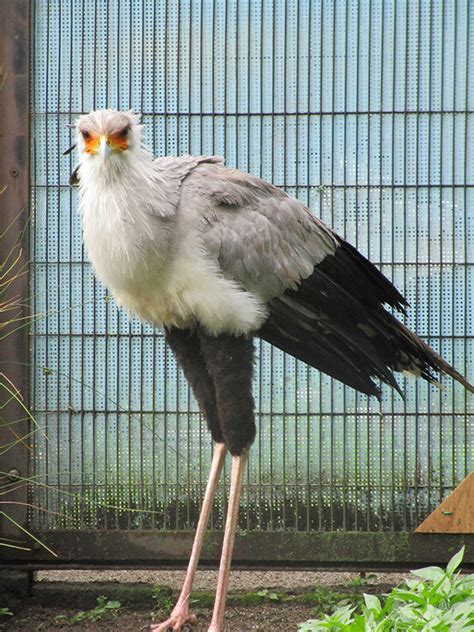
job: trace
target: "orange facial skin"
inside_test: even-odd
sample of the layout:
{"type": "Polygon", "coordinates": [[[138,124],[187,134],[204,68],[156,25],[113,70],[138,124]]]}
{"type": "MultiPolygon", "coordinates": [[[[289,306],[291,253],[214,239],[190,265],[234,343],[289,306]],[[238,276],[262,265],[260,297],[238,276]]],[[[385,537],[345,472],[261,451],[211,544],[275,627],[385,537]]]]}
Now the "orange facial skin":
{"type": "Polygon", "coordinates": [[[87,138],[83,132],[82,134],[85,147],[85,152],[89,154],[95,154],[98,152],[98,148],[100,143],[100,134],[89,134],[88,132],[87,138]]]}
{"type": "Polygon", "coordinates": [[[127,134],[128,132],[128,128],[126,133],[124,135],[124,129],[107,136],[107,140],[114,151],[123,151],[128,149],[128,138],[127,134]]]}
{"type": "MultiPolygon", "coordinates": [[[[128,149],[128,139],[127,135],[128,131],[124,135],[124,130],[121,130],[104,136],[113,150],[119,152],[128,149]]],[[[99,150],[99,147],[102,135],[86,132],[86,137],[84,136],[84,132],[82,132],[85,148],[85,152],[89,154],[97,154],[99,150]]]]}

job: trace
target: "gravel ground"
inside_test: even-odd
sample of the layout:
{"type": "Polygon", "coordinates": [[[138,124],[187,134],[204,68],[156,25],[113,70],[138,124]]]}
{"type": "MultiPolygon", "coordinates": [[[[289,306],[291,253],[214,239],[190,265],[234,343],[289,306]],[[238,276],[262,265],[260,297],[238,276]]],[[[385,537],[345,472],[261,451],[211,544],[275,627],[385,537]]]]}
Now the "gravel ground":
{"type": "MultiPolygon", "coordinates": [[[[347,586],[350,582],[359,577],[359,573],[340,571],[296,571],[291,570],[279,571],[236,571],[231,571],[229,590],[234,591],[246,590],[252,591],[264,588],[278,588],[284,590],[298,590],[307,589],[316,585],[329,586],[347,586]]],[[[113,571],[109,570],[96,570],[92,571],[78,570],[63,570],[61,571],[41,571],[37,573],[36,581],[79,583],[102,582],[136,583],[157,584],[179,589],[184,582],[185,570],[169,571],[130,570],[113,571]]],[[[217,575],[217,571],[203,570],[198,570],[194,585],[194,590],[201,591],[211,591],[215,589],[217,575]]],[[[407,574],[398,573],[376,573],[376,578],[369,579],[370,583],[397,585],[407,574]]]]}

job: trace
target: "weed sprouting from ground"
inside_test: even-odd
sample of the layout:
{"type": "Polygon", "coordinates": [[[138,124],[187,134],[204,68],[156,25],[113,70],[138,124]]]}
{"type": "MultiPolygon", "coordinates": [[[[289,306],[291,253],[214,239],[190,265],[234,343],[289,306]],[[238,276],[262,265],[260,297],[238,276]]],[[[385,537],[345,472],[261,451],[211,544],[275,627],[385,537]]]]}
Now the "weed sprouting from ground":
{"type": "Polygon", "coordinates": [[[171,613],[174,603],[172,590],[170,588],[157,585],[153,587],[152,593],[152,597],[155,602],[155,609],[151,614],[153,622],[158,617],[162,615],[168,616],[171,613]]]}
{"type": "Polygon", "coordinates": [[[408,579],[381,599],[374,595],[363,594],[364,602],[360,605],[350,603],[342,604],[331,614],[325,614],[321,618],[309,620],[299,625],[299,632],[315,632],[319,630],[362,632],[389,632],[396,630],[453,632],[474,630],[474,575],[462,575],[457,571],[462,561],[465,547],[453,556],[445,569],[433,566],[411,572],[414,578],[408,579]]]}
{"type": "Polygon", "coordinates": [[[75,625],[82,622],[88,622],[95,623],[107,615],[111,614],[115,616],[121,607],[121,603],[118,601],[111,601],[105,596],[99,596],[97,599],[97,606],[90,610],[86,611],[80,611],[71,617],[67,617],[66,615],[59,615],[54,618],[57,623],[66,623],[71,625],[75,625]]]}

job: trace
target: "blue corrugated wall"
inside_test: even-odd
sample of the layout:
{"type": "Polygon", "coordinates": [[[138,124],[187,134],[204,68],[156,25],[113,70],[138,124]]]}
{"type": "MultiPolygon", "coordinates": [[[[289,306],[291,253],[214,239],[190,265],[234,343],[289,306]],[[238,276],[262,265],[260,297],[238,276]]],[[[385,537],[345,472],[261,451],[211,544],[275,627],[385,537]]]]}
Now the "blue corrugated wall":
{"type": "MultiPolygon", "coordinates": [[[[61,156],[72,140],[66,124],[93,108],[132,108],[143,114],[149,145],[157,155],[189,153],[225,155],[227,163],[266,178],[301,200],[378,265],[411,302],[407,323],[462,372],[473,380],[474,167],[474,3],[469,1],[349,0],[322,1],[214,0],[37,0],[32,2],[32,189],[31,289],[36,317],[31,332],[33,409],[42,431],[35,431],[31,461],[33,503],[62,515],[32,510],[31,525],[44,528],[192,528],[213,449],[196,405],[160,334],[119,311],[94,278],[82,247],[76,192],[67,186],[76,155],[61,156]]],[[[240,526],[247,529],[412,530],[473,467],[473,405],[461,388],[446,379],[441,390],[408,380],[404,385],[405,399],[384,388],[381,406],[266,345],[259,344],[255,381],[258,427],[243,498],[240,526]]],[[[225,489],[220,487],[213,526],[222,527],[225,489]]]]}

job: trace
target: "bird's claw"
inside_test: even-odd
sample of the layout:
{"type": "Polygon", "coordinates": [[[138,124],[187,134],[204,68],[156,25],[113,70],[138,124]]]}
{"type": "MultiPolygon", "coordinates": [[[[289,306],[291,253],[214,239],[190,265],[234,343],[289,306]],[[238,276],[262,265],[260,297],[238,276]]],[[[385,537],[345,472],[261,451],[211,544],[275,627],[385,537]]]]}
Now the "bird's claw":
{"type": "Polygon", "coordinates": [[[191,632],[192,626],[197,625],[197,616],[189,613],[187,609],[181,609],[171,613],[169,619],[162,623],[150,626],[150,632],[191,632]]]}

